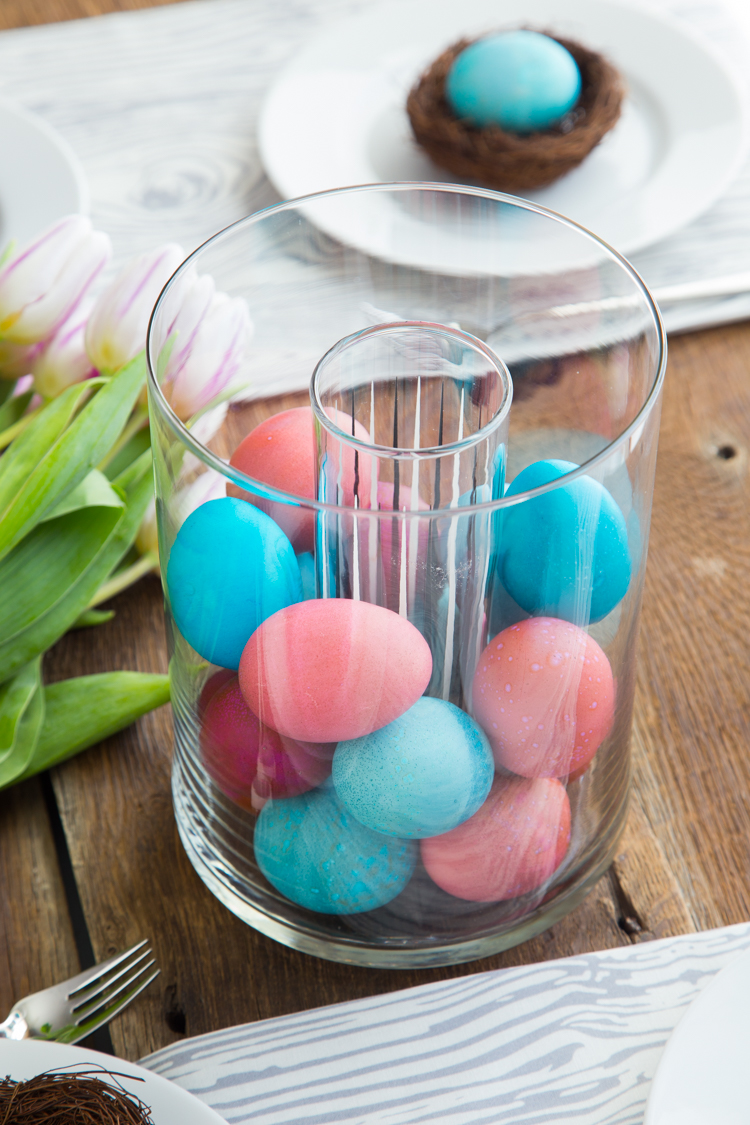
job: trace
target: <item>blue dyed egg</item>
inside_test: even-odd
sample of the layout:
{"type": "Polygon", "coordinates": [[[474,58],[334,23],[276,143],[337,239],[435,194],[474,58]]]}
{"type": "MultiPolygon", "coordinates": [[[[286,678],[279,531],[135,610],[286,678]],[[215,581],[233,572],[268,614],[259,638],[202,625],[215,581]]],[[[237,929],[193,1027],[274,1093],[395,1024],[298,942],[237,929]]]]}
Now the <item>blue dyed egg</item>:
{"type": "Polygon", "coordinates": [[[447,101],[456,115],[481,128],[495,124],[511,132],[526,133],[546,129],[558,122],[577,102],[581,89],[581,77],[577,64],[569,51],[549,36],[526,30],[517,30],[487,37],[474,42],[457,56],[447,76],[445,90],[447,101]]]}
{"type": "Polygon", "coordinates": [[[345,807],[363,824],[379,833],[404,838],[426,838],[447,832],[474,814],[484,802],[491,788],[494,772],[493,756],[488,740],[478,725],[464,712],[450,703],[436,698],[422,697],[398,719],[367,736],[339,743],[334,754],[332,779],[337,793],[345,807]]]}
{"type": "Polygon", "coordinates": [[[170,552],[166,574],[166,582],[171,609],[178,628],[187,641],[204,659],[229,669],[238,670],[243,648],[260,623],[279,610],[302,599],[302,586],[298,564],[290,541],[271,518],[244,500],[228,497],[208,501],[193,511],[181,527],[170,552]]]}
{"type": "MultiPolygon", "coordinates": [[[[501,525],[501,542],[498,554],[498,569],[503,585],[511,596],[527,613],[560,618],[581,626],[602,619],[620,602],[627,592],[632,574],[626,523],[623,514],[607,489],[589,477],[583,476],[505,511],[501,525]]],[[[517,476],[507,490],[506,496],[512,496],[558,479],[579,466],[560,460],[543,460],[530,465],[517,476]]]]}
{"type": "Polygon", "coordinates": [[[406,840],[390,840],[364,826],[342,807],[332,787],[326,786],[295,797],[270,801],[262,809],[255,828],[254,844],[256,860],[261,871],[271,884],[291,901],[316,912],[327,914],[351,914],[372,910],[389,902],[401,892],[410,879],[417,857],[417,844],[406,840]]]}

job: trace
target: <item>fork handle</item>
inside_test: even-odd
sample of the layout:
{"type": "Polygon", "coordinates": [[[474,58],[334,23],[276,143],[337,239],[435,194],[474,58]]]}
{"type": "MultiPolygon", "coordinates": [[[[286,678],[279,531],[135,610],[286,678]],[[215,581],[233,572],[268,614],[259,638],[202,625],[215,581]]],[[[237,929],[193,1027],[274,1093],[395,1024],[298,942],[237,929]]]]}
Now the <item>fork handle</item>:
{"type": "Polygon", "coordinates": [[[0,1023],[0,1039],[22,1040],[31,1037],[30,1029],[20,1010],[14,1009],[9,1015],[6,1020],[0,1023]]]}

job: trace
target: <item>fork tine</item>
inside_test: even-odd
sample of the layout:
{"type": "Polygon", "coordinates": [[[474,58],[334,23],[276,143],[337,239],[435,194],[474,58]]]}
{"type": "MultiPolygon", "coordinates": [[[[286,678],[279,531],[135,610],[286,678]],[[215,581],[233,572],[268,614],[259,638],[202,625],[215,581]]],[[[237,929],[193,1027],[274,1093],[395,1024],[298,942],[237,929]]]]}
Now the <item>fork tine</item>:
{"type": "Polygon", "coordinates": [[[151,983],[157,978],[161,971],[157,969],[136,987],[132,989],[115,1004],[102,1010],[98,1014],[83,1022],[70,1027],[56,1037],[56,1041],[72,1044],[77,1042],[91,1034],[100,1027],[107,1023],[117,1015],[151,983]]]}
{"type": "Polygon", "coordinates": [[[73,1002],[71,1010],[75,1011],[84,1006],[97,996],[104,993],[122,977],[133,970],[153,953],[150,947],[142,950],[137,957],[124,963],[114,975],[107,975],[105,980],[102,976],[97,978],[90,987],[85,989],[80,987],[69,997],[73,1002]]]}
{"type": "Polygon", "coordinates": [[[74,997],[76,993],[84,989],[119,965],[148,943],[148,939],[144,939],[130,949],[75,976],[67,982],[70,987],[67,994],[68,998],[74,997]]]}
{"type": "Polygon", "coordinates": [[[125,980],[112,992],[103,992],[91,1002],[79,1006],[72,1014],[78,1023],[87,1017],[105,1006],[110,1006],[113,1001],[127,990],[146,972],[156,963],[153,959],[146,964],[137,969],[132,975],[125,980]]]}

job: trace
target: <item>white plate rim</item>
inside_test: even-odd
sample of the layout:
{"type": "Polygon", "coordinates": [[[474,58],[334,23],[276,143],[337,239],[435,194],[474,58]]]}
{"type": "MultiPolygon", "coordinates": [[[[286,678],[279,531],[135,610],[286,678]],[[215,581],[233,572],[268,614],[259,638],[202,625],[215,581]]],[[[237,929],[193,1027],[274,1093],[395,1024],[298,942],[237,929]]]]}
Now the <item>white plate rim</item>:
{"type": "Polygon", "coordinates": [[[96,1065],[109,1071],[141,1078],[144,1084],[133,1083],[128,1092],[138,1096],[149,1106],[157,1098],[157,1107],[154,1113],[154,1125],[171,1125],[176,1120],[182,1125],[226,1125],[226,1120],[194,1095],[154,1072],[120,1058],[77,1046],[33,1039],[26,1039],[18,1041],[0,1039],[0,1078],[7,1074],[19,1081],[51,1069],[70,1067],[72,1072],[96,1065]]]}
{"type": "MultiPolygon", "coordinates": [[[[658,229],[647,223],[642,233],[623,242],[577,215],[569,216],[623,253],[628,254],[661,240],[704,213],[723,193],[736,176],[745,157],[750,134],[747,97],[733,67],[712,44],[706,42],[687,23],[666,12],[650,10],[639,4],[622,3],[617,0],[569,0],[558,19],[568,21],[585,12],[639,19],[643,26],[656,28],[700,53],[707,67],[712,68],[717,83],[723,83],[722,97],[732,99],[736,117],[732,124],[733,133],[726,143],[727,153],[720,167],[712,166],[710,187],[694,197],[690,206],[685,205],[683,193],[681,206],[670,206],[658,229]]],[[[311,178],[309,170],[294,165],[295,130],[288,111],[288,86],[301,76],[315,71],[316,55],[324,54],[332,43],[350,37],[353,43],[374,17],[372,8],[328,25],[289,60],[267,92],[261,107],[258,131],[259,152],[267,174],[284,199],[288,199],[347,184],[311,178]]],[[[385,23],[389,12],[418,12],[429,9],[435,0],[392,0],[377,9],[385,23]]],[[[454,35],[458,35],[487,5],[487,0],[464,0],[455,17],[454,35]]],[[[521,0],[495,0],[496,24],[520,18],[516,13],[521,0]]],[[[378,174],[356,175],[351,183],[378,182],[378,174]]],[[[531,200],[553,211],[562,210],[555,203],[536,199],[531,192],[531,200]]],[[[554,9],[563,0],[547,0],[546,7],[554,9]]],[[[303,116],[300,129],[309,124],[303,116]]]]}
{"type": "MultiPolygon", "coordinates": [[[[720,1070],[722,1060],[733,1075],[737,1071],[731,1064],[731,1053],[739,1047],[746,1060],[750,1052],[750,949],[746,949],[721,969],[690,1004],[667,1040],[650,1087],[643,1125],[736,1125],[741,1119],[722,1108],[726,1105],[727,1075],[720,1070]],[[739,1038],[731,1035],[732,1017],[736,1016],[738,999],[744,996],[744,1007],[739,1027],[739,1038]],[[698,1082],[710,1108],[707,1113],[694,1098],[695,1090],[689,1087],[694,1080],[698,1082]],[[705,1056],[708,1036],[711,1049],[719,1055],[719,1069],[714,1068],[705,1056]]],[[[747,1121],[750,1102],[750,1072],[745,1065],[743,1072],[746,1076],[741,1083],[744,1104],[743,1123],[747,1121]]]]}
{"type": "MultiPolygon", "coordinates": [[[[86,175],[81,161],[68,141],[48,122],[42,117],[6,95],[0,95],[0,131],[6,122],[13,124],[19,124],[42,140],[63,161],[69,175],[68,188],[72,189],[72,196],[75,201],[75,213],[87,215],[90,209],[90,191],[86,175]]],[[[9,172],[3,175],[0,169],[0,210],[3,209],[3,184],[8,182],[9,172]]],[[[42,229],[50,218],[48,214],[37,223],[36,230],[42,229]]],[[[67,208],[60,211],[59,218],[72,212],[67,208]]],[[[5,153],[6,168],[10,167],[9,155],[5,153]]],[[[12,230],[7,233],[15,239],[16,235],[12,230]]],[[[19,241],[26,241],[23,237],[19,241]]]]}

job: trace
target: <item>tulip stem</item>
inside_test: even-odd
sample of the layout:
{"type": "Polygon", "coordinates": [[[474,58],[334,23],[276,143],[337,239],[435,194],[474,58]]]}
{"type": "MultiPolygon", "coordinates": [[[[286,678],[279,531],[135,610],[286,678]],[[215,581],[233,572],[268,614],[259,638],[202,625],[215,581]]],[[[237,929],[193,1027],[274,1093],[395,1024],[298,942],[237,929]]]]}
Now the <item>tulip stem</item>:
{"type": "Polygon", "coordinates": [[[44,404],[43,403],[21,417],[17,422],[10,426],[0,433],[0,450],[6,448],[19,434],[23,432],[32,421],[44,404]]]}
{"type": "Polygon", "coordinates": [[[119,572],[100,587],[96,594],[87,607],[87,609],[91,609],[110,599],[124,590],[158,566],[158,554],[154,551],[148,551],[137,562],[119,572]]]}
{"type": "Polygon", "coordinates": [[[148,408],[144,406],[137,409],[113,446],[101,461],[97,467],[100,471],[104,470],[131,439],[148,424],[148,408]]]}

